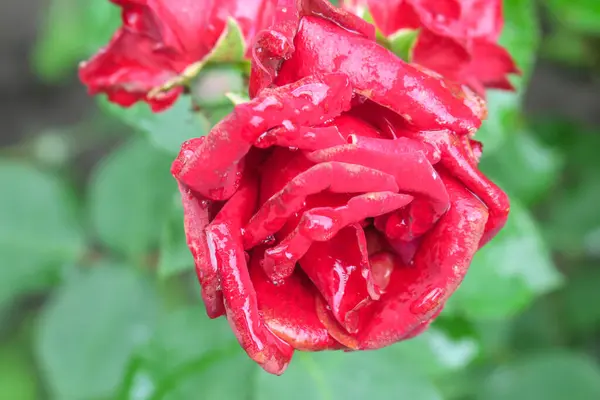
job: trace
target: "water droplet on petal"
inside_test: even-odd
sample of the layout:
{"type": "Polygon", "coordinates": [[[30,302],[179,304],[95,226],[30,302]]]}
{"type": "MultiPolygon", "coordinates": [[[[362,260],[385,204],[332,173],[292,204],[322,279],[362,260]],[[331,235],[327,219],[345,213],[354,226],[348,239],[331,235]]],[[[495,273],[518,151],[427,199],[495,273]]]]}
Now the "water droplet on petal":
{"type": "Polygon", "coordinates": [[[445,294],[445,290],[442,288],[435,288],[426,292],[422,295],[410,305],[410,310],[413,314],[420,315],[425,314],[433,310],[438,307],[442,299],[445,294]]]}

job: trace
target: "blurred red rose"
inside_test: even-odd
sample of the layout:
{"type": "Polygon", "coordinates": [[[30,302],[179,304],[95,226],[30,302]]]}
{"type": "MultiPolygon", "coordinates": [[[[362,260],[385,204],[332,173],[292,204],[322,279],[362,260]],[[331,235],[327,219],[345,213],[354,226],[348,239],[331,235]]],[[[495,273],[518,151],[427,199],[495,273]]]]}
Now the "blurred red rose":
{"type": "Polygon", "coordinates": [[[477,169],[482,146],[472,138],[486,112],[481,100],[466,88],[448,83],[435,74],[407,64],[374,41],[374,27],[322,0],[279,0],[274,26],[258,34],[254,49],[250,102],[237,105],[232,113],[215,126],[207,136],[186,142],[171,169],[181,188],[187,241],[194,258],[208,315],[213,318],[225,315],[244,350],[269,373],[281,374],[296,350],[375,349],[423,333],[464,278],[474,253],[503,227],[509,209],[507,196],[477,169]]]}
{"type": "Polygon", "coordinates": [[[218,1],[200,0],[109,0],[122,8],[122,26],[115,34],[108,45],[80,66],[80,78],[92,95],[103,91],[111,101],[127,107],[140,100],[149,103],[154,111],[159,111],[168,107],[176,100],[182,89],[177,88],[150,98],[148,94],[152,89],[160,87],[170,79],[176,77],[190,65],[200,60],[212,50],[225,28],[228,17],[233,17],[240,26],[247,43],[251,42],[257,32],[271,24],[276,0],[222,0],[218,1]]]}
{"type": "Polygon", "coordinates": [[[506,75],[519,72],[510,54],[497,43],[503,26],[502,0],[344,0],[343,3],[346,8],[360,14],[369,11],[376,25],[387,37],[403,29],[421,29],[413,53],[413,61],[437,72],[449,79],[466,84],[483,96],[485,87],[511,90],[512,86],[506,75]]]}

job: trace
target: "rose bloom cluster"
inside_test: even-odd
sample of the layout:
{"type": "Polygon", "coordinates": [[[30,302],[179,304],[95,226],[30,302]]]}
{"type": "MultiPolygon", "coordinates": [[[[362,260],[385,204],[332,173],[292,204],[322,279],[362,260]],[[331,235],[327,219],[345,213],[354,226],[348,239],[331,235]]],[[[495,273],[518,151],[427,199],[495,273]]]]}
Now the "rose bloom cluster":
{"type": "Polygon", "coordinates": [[[502,24],[501,0],[443,0],[345,1],[341,9],[324,0],[222,0],[218,2],[195,0],[111,0],[123,8],[123,25],[107,47],[81,67],[81,77],[93,93],[105,92],[111,100],[125,106],[141,100],[158,110],[168,107],[182,91],[175,88],[156,97],[148,94],[206,55],[216,43],[230,16],[240,22],[252,67],[249,84],[250,101],[238,105],[205,136],[185,142],[171,169],[182,194],[187,242],[193,255],[207,313],[212,319],[225,315],[236,337],[249,356],[270,373],[282,374],[296,350],[313,351],[341,349],[346,351],[376,349],[413,337],[425,331],[463,279],[475,252],[493,238],[506,222],[509,210],[508,197],[477,169],[483,146],[473,138],[487,112],[482,96],[485,87],[511,88],[506,75],[517,71],[509,55],[496,43],[502,24]],[[375,27],[358,16],[367,8],[377,26],[385,35],[407,28],[421,30],[413,51],[415,63],[406,63],[376,41],[375,27]]]}

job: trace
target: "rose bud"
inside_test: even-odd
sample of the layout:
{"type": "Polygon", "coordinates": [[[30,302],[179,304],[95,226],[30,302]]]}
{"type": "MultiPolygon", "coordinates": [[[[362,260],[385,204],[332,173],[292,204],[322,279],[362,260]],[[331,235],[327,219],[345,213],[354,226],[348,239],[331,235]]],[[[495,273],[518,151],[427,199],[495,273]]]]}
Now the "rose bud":
{"type": "Polygon", "coordinates": [[[126,107],[138,101],[146,101],[154,111],[160,111],[170,106],[177,98],[182,90],[180,86],[167,91],[156,90],[172,79],[177,77],[193,64],[201,60],[211,52],[226,28],[227,18],[232,16],[239,25],[247,43],[251,43],[256,33],[270,25],[276,0],[221,0],[216,2],[203,0],[109,0],[122,8],[122,27],[117,30],[109,44],[89,60],[81,64],[79,74],[83,83],[88,86],[90,94],[105,93],[110,101],[126,107]]]}
{"type": "Polygon", "coordinates": [[[257,35],[253,51],[250,101],[236,106],[207,136],[186,142],[171,169],[182,193],[187,241],[194,258],[208,316],[214,318],[225,315],[239,342],[249,356],[270,373],[282,374],[296,350],[314,351],[333,349],[358,350],[380,348],[417,335],[426,329],[462,281],[475,252],[498,232],[506,221],[509,207],[506,195],[477,169],[482,146],[471,138],[486,112],[482,101],[469,90],[449,83],[431,72],[407,64],[374,40],[374,28],[364,21],[322,0],[280,0],[274,25],[257,35]]]}
{"type": "Polygon", "coordinates": [[[387,37],[393,37],[397,32],[407,29],[420,29],[417,40],[412,50],[412,61],[437,72],[449,79],[468,85],[484,97],[486,88],[513,90],[512,85],[508,79],[508,74],[520,73],[509,53],[497,43],[503,26],[502,0],[342,0],[344,7],[360,15],[369,12],[377,28],[387,37]]]}

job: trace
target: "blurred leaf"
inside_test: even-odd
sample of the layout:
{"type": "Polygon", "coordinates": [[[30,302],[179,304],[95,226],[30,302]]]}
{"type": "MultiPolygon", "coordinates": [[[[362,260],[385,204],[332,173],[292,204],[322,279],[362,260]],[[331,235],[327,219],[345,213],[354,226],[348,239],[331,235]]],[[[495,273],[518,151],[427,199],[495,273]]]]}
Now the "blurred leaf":
{"type": "Polygon", "coordinates": [[[178,399],[185,400],[199,397],[197,393],[202,393],[202,398],[227,399],[242,399],[250,386],[251,371],[254,366],[239,346],[225,319],[210,320],[200,306],[192,308],[177,311],[166,317],[161,323],[156,333],[148,345],[140,352],[131,377],[125,398],[138,400],[151,399],[178,399]]]}
{"type": "Polygon", "coordinates": [[[149,339],[157,316],[157,298],[150,281],[135,270],[121,266],[98,265],[73,276],[54,296],[42,313],[36,346],[39,361],[48,385],[55,398],[66,399],[86,399],[111,398],[120,383],[128,362],[134,350],[149,339]]]}
{"type": "Polygon", "coordinates": [[[193,112],[190,104],[187,98],[182,98],[171,107],[159,113],[153,113],[146,103],[138,103],[128,108],[124,108],[109,102],[102,96],[99,101],[102,108],[136,130],[148,135],[151,142],[159,149],[165,150],[169,154],[173,156],[177,155],[183,142],[190,139],[206,135],[210,128],[210,124],[204,115],[198,112],[193,112]]]}
{"type": "Polygon", "coordinates": [[[552,262],[549,253],[534,221],[526,209],[513,199],[509,219],[502,231],[489,243],[476,254],[464,282],[450,300],[455,308],[472,318],[503,318],[519,312],[536,297],[557,287],[561,282],[561,277],[552,262]]]}
{"type": "Polygon", "coordinates": [[[160,278],[165,278],[184,271],[191,270],[194,268],[194,261],[186,242],[183,219],[183,207],[182,207],[179,192],[175,197],[171,214],[162,232],[158,271],[160,278]]]}
{"type": "Polygon", "coordinates": [[[244,93],[247,89],[243,74],[239,69],[220,65],[214,68],[208,68],[200,74],[200,75],[192,84],[192,95],[196,104],[202,109],[207,108],[218,107],[231,104],[232,100],[226,95],[229,93],[244,93]]]}
{"type": "Polygon", "coordinates": [[[412,58],[412,53],[420,30],[412,29],[401,29],[393,34],[388,38],[389,42],[389,47],[392,52],[402,59],[409,62],[412,58]]]}
{"type": "Polygon", "coordinates": [[[532,72],[535,60],[537,48],[539,44],[541,35],[535,1],[531,0],[503,0],[504,22],[504,26],[500,40],[500,44],[506,48],[515,60],[517,65],[523,73],[522,77],[518,78],[514,80],[518,89],[522,90],[525,82],[527,81],[532,72]]]}
{"type": "Polygon", "coordinates": [[[236,20],[230,17],[227,21],[227,25],[225,30],[219,39],[211,53],[203,60],[205,63],[212,62],[217,63],[236,62],[244,60],[246,49],[246,43],[240,26],[236,20]]]}
{"type": "Polygon", "coordinates": [[[600,271],[597,266],[592,266],[573,275],[562,293],[564,297],[564,319],[562,322],[570,329],[571,333],[577,336],[583,336],[587,335],[594,336],[600,326],[600,307],[596,306],[600,304],[600,271]]]}
{"type": "Polygon", "coordinates": [[[470,338],[460,338],[456,339],[451,337],[438,326],[431,328],[424,333],[413,339],[395,344],[389,348],[388,352],[394,354],[398,363],[405,365],[415,372],[431,377],[437,377],[463,368],[469,364],[477,355],[479,350],[477,342],[470,338]]]}
{"type": "Polygon", "coordinates": [[[516,76],[510,77],[517,90],[516,92],[503,92],[496,90],[488,90],[487,95],[489,115],[477,134],[477,139],[484,143],[485,152],[494,153],[504,141],[507,133],[518,128],[520,121],[520,115],[521,101],[526,83],[532,71],[537,47],[540,39],[540,33],[537,15],[535,11],[535,5],[533,0],[504,0],[503,4],[505,20],[500,42],[514,58],[517,65],[523,73],[521,77],[516,76]]]}
{"type": "Polygon", "coordinates": [[[563,333],[565,327],[564,318],[557,307],[556,303],[550,295],[539,299],[530,307],[513,320],[511,325],[512,352],[516,353],[524,351],[543,350],[560,345],[564,342],[563,333]]]}
{"type": "Polygon", "coordinates": [[[161,230],[169,213],[176,187],[174,180],[169,174],[170,158],[142,139],[135,139],[115,150],[98,166],[91,179],[89,192],[91,221],[99,239],[111,249],[137,259],[158,244],[161,230]]]}
{"type": "Polygon", "coordinates": [[[544,3],[548,8],[554,18],[562,25],[566,26],[570,29],[586,34],[600,35],[600,3],[596,0],[579,0],[575,1],[569,0],[549,0],[544,3]]]}
{"type": "Polygon", "coordinates": [[[583,355],[573,353],[556,351],[548,353],[525,357],[517,360],[494,371],[484,383],[483,388],[478,398],[482,400],[529,400],[533,399],[556,400],[574,399],[579,400],[596,400],[600,398],[600,370],[593,360],[583,355]]]}
{"type": "Polygon", "coordinates": [[[36,378],[36,374],[35,367],[29,358],[29,352],[25,344],[17,340],[12,340],[0,347],[0,399],[31,400],[39,399],[38,386],[36,378]]]}
{"type": "Polygon", "coordinates": [[[489,156],[484,151],[480,169],[491,179],[505,188],[508,193],[526,204],[534,203],[544,196],[555,182],[558,174],[563,165],[561,155],[556,151],[544,145],[528,131],[512,131],[507,133],[507,139],[498,151],[489,156]]]}
{"type": "Polygon", "coordinates": [[[362,399],[372,398],[379,399],[442,400],[442,396],[430,381],[416,373],[407,365],[399,364],[394,352],[382,349],[375,352],[331,352],[309,353],[297,352],[287,371],[280,377],[272,376],[260,370],[255,385],[255,399],[261,400],[281,399],[284,395],[286,400],[305,399],[323,400],[362,399]]]}
{"type": "Polygon", "coordinates": [[[0,252],[2,260],[0,271],[0,304],[17,294],[43,287],[56,280],[60,268],[77,260],[82,254],[84,246],[81,228],[78,223],[73,200],[65,184],[52,175],[39,171],[31,166],[6,160],[0,160],[0,187],[4,188],[0,201],[0,252]]]}
{"type": "Polygon", "coordinates": [[[79,61],[91,55],[109,42],[111,36],[116,30],[121,22],[120,9],[108,0],[100,0],[89,2],[83,2],[79,0],[51,0],[48,12],[41,14],[45,17],[41,31],[33,53],[33,66],[38,76],[49,82],[56,82],[68,76],[72,73],[79,61]]]}
{"type": "Polygon", "coordinates": [[[570,256],[581,256],[587,253],[591,255],[599,256],[600,242],[600,222],[598,208],[600,201],[600,182],[597,171],[589,170],[585,177],[574,186],[570,185],[563,191],[556,194],[549,201],[549,206],[544,219],[544,230],[554,249],[567,253],[570,256]]]}
{"type": "Polygon", "coordinates": [[[483,143],[484,148],[483,152],[487,155],[493,154],[501,148],[509,132],[519,129],[519,125],[523,122],[520,113],[520,95],[512,92],[506,92],[495,90],[489,90],[487,93],[488,118],[484,120],[482,126],[477,132],[475,138],[483,143]]]}
{"type": "Polygon", "coordinates": [[[592,68],[594,63],[594,49],[587,37],[578,34],[563,26],[556,26],[544,39],[540,53],[544,59],[549,59],[564,64],[569,67],[592,68]]]}
{"type": "Polygon", "coordinates": [[[232,112],[234,108],[234,104],[233,103],[225,105],[218,107],[216,107],[205,110],[207,117],[209,120],[211,125],[214,126],[219,122],[225,117],[232,112]]]}

